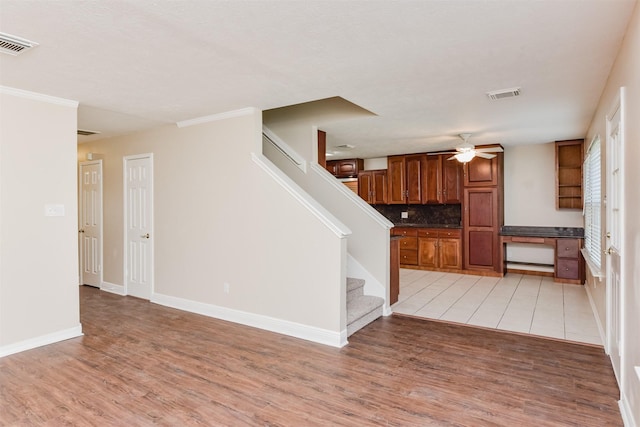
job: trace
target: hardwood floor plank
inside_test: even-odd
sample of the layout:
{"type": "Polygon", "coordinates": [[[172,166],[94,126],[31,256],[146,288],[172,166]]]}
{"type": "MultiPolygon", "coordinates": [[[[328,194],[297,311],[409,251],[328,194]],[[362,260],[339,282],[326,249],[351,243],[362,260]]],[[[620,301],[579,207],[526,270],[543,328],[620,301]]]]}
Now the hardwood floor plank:
{"type": "Polygon", "coordinates": [[[81,319],[85,336],[0,358],[0,426],[51,425],[112,426],[450,426],[622,426],[617,406],[618,391],[609,361],[600,348],[399,316],[384,317],[352,335],[348,346],[338,349],[160,306],[139,299],[114,295],[93,288],[81,287],[81,319]]]}

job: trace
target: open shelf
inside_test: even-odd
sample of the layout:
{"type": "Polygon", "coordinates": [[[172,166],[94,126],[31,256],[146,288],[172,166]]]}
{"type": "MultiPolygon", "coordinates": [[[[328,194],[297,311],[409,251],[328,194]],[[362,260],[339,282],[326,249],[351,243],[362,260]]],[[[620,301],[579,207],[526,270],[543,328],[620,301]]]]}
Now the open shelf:
{"type": "Polygon", "coordinates": [[[555,146],[556,152],[556,209],[582,209],[583,205],[582,173],[583,151],[584,140],[569,140],[567,141],[557,141],[555,146]]]}

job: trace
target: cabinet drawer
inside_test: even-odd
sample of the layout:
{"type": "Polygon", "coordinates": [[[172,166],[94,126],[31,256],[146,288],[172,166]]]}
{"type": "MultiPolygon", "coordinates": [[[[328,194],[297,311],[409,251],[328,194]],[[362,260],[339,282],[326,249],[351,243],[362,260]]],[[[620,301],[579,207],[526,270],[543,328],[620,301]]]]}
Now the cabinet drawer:
{"type": "Polygon", "coordinates": [[[579,258],[580,240],[578,239],[557,239],[556,248],[557,250],[556,254],[557,258],[579,258]]]}
{"type": "Polygon", "coordinates": [[[579,259],[558,258],[557,263],[556,270],[557,268],[556,276],[557,278],[570,279],[580,279],[579,264],[579,259]]]}
{"type": "Polygon", "coordinates": [[[416,237],[406,237],[401,239],[399,243],[400,249],[404,249],[417,250],[418,246],[418,238],[416,237]]]}
{"type": "Polygon", "coordinates": [[[439,238],[460,239],[461,237],[461,230],[459,229],[442,229],[438,231],[438,236],[439,238]]]}
{"type": "Polygon", "coordinates": [[[416,228],[407,228],[397,227],[390,230],[392,231],[392,235],[398,236],[417,237],[418,235],[418,229],[416,228]]]}
{"type": "Polygon", "coordinates": [[[416,254],[418,254],[417,250],[401,249],[400,252],[400,263],[403,264],[417,265],[418,255],[416,254]]]}
{"type": "Polygon", "coordinates": [[[418,236],[421,237],[429,237],[436,238],[438,234],[438,230],[436,229],[420,228],[422,229],[418,229],[418,236]]]}

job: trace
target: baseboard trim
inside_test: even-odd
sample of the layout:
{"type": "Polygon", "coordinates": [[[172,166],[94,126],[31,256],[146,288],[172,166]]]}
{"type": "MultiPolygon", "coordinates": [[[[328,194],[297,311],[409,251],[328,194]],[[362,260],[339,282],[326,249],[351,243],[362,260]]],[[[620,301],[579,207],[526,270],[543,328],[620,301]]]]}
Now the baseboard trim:
{"type": "Polygon", "coordinates": [[[123,285],[119,285],[108,282],[103,281],[101,284],[100,288],[101,290],[119,295],[124,296],[126,295],[125,290],[123,285]]]}
{"type": "Polygon", "coordinates": [[[219,319],[265,330],[314,342],[335,347],[342,347],[347,344],[346,331],[336,332],[271,317],[242,311],[167,295],[156,293],[152,293],[151,302],[178,309],[219,319]]]}
{"type": "Polygon", "coordinates": [[[621,398],[618,402],[619,407],[624,426],[627,427],[637,427],[638,425],[635,420],[628,401],[624,393],[621,393],[621,398]]]}
{"type": "Polygon", "coordinates": [[[82,330],[82,326],[80,323],[78,326],[29,339],[0,347],[0,358],[13,354],[62,341],[69,339],[78,337],[83,335],[82,330]]]}
{"type": "Polygon", "coordinates": [[[605,331],[599,317],[595,303],[589,286],[585,283],[584,287],[586,291],[590,304],[596,323],[601,340],[604,349],[606,354],[609,354],[605,331]]]}

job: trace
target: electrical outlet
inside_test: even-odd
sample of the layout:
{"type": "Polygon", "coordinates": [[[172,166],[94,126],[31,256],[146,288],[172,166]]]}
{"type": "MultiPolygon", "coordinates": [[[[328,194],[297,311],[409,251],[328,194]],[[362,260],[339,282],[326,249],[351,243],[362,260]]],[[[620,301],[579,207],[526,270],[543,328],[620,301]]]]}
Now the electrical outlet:
{"type": "Polygon", "coordinates": [[[225,282],[223,286],[224,293],[229,294],[230,290],[230,284],[226,282],[225,282]]]}
{"type": "Polygon", "coordinates": [[[404,211],[406,212],[401,212],[401,218],[403,219],[407,219],[408,217],[408,211],[404,211]]]}

